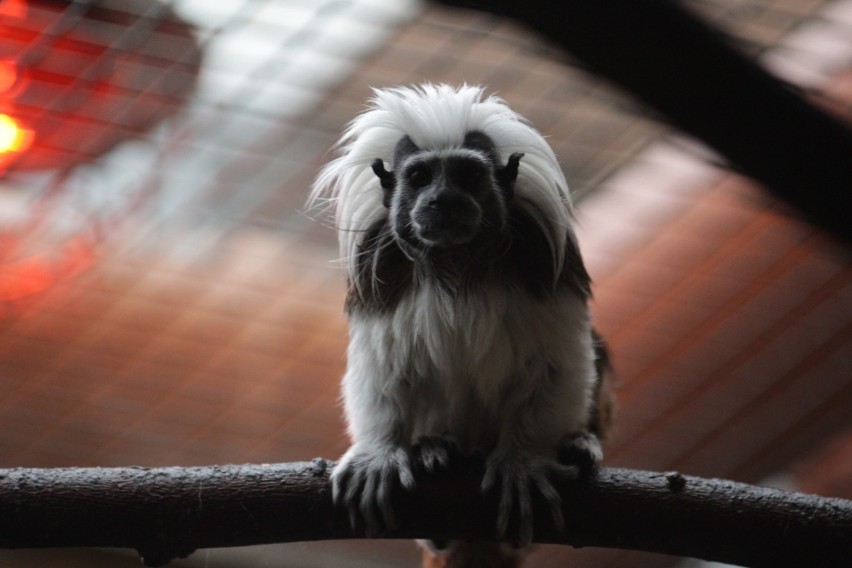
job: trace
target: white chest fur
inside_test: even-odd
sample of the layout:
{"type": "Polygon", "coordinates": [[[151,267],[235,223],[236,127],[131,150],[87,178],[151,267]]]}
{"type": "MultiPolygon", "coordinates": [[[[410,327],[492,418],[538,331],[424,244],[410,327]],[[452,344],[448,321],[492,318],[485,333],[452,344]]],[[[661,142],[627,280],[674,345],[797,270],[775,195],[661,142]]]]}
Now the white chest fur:
{"type": "MultiPolygon", "coordinates": [[[[493,440],[478,439],[480,431],[492,434],[500,429],[492,424],[517,405],[544,388],[565,401],[561,421],[567,433],[585,421],[587,403],[593,377],[587,310],[583,301],[568,294],[541,300],[518,292],[499,282],[471,294],[453,297],[432,286],[426,286],[412,291],[390,312],[382,314],[355,314],[350,323],[349,367],[344,382],[344,397],[348,411],[363,403],[366,383],[370,383],[378,395],[392,398],[404,419],[405,437],[410,439],[423,434],[453,434],[465,445],[490,446],[493,440]]],[[[361,425],[356,412],[348,412],[352,434],[357,440],[361,425]]]]}

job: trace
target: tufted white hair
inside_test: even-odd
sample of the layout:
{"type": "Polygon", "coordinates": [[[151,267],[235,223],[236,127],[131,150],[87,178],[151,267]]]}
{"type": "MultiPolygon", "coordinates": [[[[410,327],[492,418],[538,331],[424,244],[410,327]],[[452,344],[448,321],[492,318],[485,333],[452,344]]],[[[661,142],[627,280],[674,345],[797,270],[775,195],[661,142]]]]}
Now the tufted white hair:
{"type": "Polygon", "coordinates": [[[337,144],[339,155],[323,168],[315,181],[310,198],[310,204],[326,203],[333,210],[342,257],[346,263],[351,277],[355,274],[358,250],[366,231],[388,213],[382,204],[382,193],[379,180],[371,169],[372,162],[378,158],[392,165],[396,143],[406,134],[421,150],[439,150],[461,147],[467,132],[479,131],[489,136],[496,145],[498,159],[502,164],[513,152],[524,152],[515,186],[515,201],[530,213],[548,239],[557,275],[561,272],[565,249],[565,238],[574,239],[570,226],[571,205],[567,184],[557,159],[544,137],[501,99],[493,95],[485,97],[483,87],[464,85],[457,88],[446,84],[427,83],[420,86],[374,89],[369,108],[350,122],[337,144]]]}

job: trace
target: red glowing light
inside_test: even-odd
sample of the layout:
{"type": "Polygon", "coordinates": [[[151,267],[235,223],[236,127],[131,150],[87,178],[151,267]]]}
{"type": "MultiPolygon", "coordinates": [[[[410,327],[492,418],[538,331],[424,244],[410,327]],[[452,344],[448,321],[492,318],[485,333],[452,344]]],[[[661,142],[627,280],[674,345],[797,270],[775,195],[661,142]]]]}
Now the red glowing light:
{"type": "Polygon", "coordinates": [[[6,60],[0,60],[0,93],[5,93],[11,90],[17,81],[17,68],[14,61],[6,60]]]}
{"type": "Polygon", "coordinates": [[[9,18],[22,19],[26,17],[27,13],[27,4],[26,0],[0,0],[0,16],[9,18]]]}
{"type": "Polygon", "coordinates": [[[0,114],[0,155],[22,152],[28,148],[32,142],[34,132],[21,126],[15,119],[8,115],[4,114],[0,114]]]}
{"type": "Polygon", "coordinates": [[[61,281],[74,277],[92,266],[96,259],[96,242],[90,235],[80,235],[63,244],[57,252],[51,255],[43,254],[7,262],[0,258],[0,302],[12,302],[24,299],[46,291],[61,281]]]}

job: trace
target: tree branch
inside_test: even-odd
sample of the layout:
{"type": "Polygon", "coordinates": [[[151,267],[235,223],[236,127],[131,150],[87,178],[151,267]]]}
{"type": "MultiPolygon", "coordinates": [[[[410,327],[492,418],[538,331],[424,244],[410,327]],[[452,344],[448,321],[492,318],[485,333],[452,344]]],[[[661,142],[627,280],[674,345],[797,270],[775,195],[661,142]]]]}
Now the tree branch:
{"type": "MultiPolygon", "coordinates": [[[[201,548],[364,537],[349,528],[346,514],[331,503],[328,475],[332,463],[319,459],[309,463],[169,468],[0,469],[0,548],[117,547],[137,549],[147,565],[157,566],[201,548]]],[[[852,501],[799,494],[720,480],[602,467],[584,480],[561,484],[567,529],[560,533],[551,528],[546,515],[537,520],[537,542],[635,549],[702,558],[750,566],[828,566],[852,556],[852,501]]],[[[494,496],[479,496],[480,469],[476,467],[465,467],[457,473],[421,478],[415,492],[399,492],[396,500],[399,528],[382,538],[416,538],[490,539],[493,535],[497,506],[494,496]]]]}

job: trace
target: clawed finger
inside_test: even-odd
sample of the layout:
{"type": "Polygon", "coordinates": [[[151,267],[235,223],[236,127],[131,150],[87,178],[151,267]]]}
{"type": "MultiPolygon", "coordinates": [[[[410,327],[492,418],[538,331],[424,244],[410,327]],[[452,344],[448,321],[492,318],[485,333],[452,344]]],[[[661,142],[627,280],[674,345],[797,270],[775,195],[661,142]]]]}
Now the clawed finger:
{"type": "Polygon", "coordinates": [[[518,538],[515,544],[519,549],[528,545],[532,542],[533,534],[533,519],[531,498],[528,484],[522,483],[517,485],[518,500],[519,520],[518,538]]]}
{"type": "Polygon", "coordinates": [[[333,471],[331,476],[332,490],[332,499],[335,504],[339,504],[342,495],[348,483],[350,472],[348,468],[343,464],[338,464],[333,471]]]}
{"type": "Polygon", "coordinates": [[[392,530],[396,528],[396,520],[391,501],[393,481],[389,472],[383,472],[379,482],[378,491],[375,501],[379,506],[381,515],[385,525],[388,529],[392,530]]]}
{"type": "Polygon", "coordinates": [[[541,477],[536,480],[536,485],[538,490],[550,507],[551,516],[558,531],[563,531],[565,527],[565,523],[562,508],[562,500],[559,494],[551,482],[546,477],[541,477]]]}
{"type": "Polygon", "coordinates": [[[513,485],[512,480],[504,476],[501,485],[501,492],[498,511],[497,526],[497,536],[502,539],[507,535],[509,520],[511,513],[513,502],[513,485]]]}
{"type": "Polygon", "coordinates": [[[345,485],[345,491],[343,497],[344,501],[348,503],[356,502],[358,500],[358,496],[362,493],[364,482],[364,474],[360,471],[356,471],[348,475],[345,485]]]}
{"type": "Polygon", "coordinates": [[[378,481],[374,475],[367,475],[364,480],[364,484],[361,490],[359,502],[360,510],[365,523],[365,531],[368,537],[378,536],[381,526],[378,519],[377,506],[377,487],[378,481]]]}

